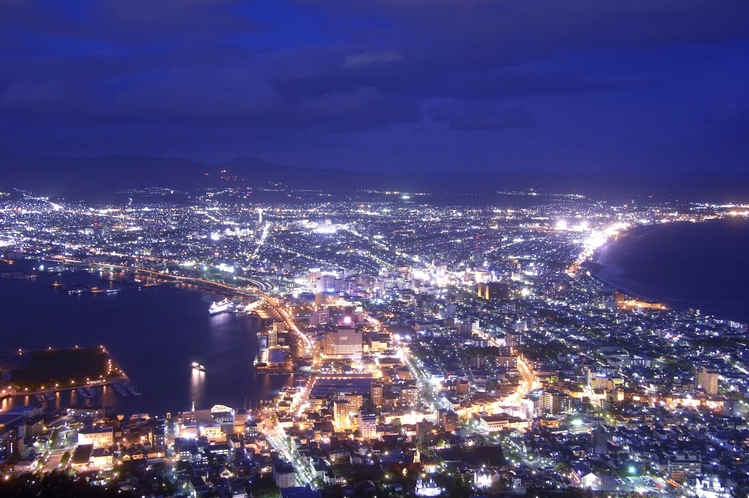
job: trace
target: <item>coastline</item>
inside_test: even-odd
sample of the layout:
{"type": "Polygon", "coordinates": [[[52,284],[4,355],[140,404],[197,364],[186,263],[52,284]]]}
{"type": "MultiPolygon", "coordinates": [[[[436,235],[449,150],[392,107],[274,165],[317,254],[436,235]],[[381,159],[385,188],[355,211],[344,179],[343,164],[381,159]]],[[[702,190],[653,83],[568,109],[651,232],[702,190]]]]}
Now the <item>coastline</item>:
{"type": "Polygon", "coordinates": [[[626,269],[606,260],[621,238],[628,237],[639,230],[652,227],[655,225],[645,225],[636,227],[620,234],[617,238],[608,242],[596,250],[595,258],[593,261],[597,266],[592,275],[601,282],[608,286],[613,287],[618,291],[629,296],[645,302],[667,304],[644,291],[631,289],[631,280],[629,285],[611,277],[621,274],[626,274],[626,269]]]}
{"type": "MultiPolygon", "coordinates": [[[[285,377],[256,375],[251,362],[258,346],[256,335],[260,322],[258,317],[233,313],[210,316],[207,307],[220,296],[211,289],[176,284],[112,294],[71,294],[49,287],[49,283],[55,280],[71,285],[91,282],[95,276],[70,274],[59,276],[40,275],[38,279],[4,280],[0,290],[4,308],[7,312],[5,330],[10,350],[38,346],[62,349],[80,345],[84,347],[104,344],[131,380],[139,386],[142,396],[123,397],[110,387],[95,386],[96,398],[85,402],[115,407],[125,413],[165,413],[189,409],[193,401],[199,409],[218,403],[238,408],[272,398],[285,385],[292,381],[293,376],[285,377]],[[206,366],[207,372],[197,375],[189,365],[194,360],[206,366]],[[38,302],[46,303],[40,309],[38,302]]],[[[2,410],[26,402],[34,403],[34,396],[19,393],[0,404],[2,410]]],[[[51,404],[59,408],[64,403],[81,404],[84,400],[67,394],[76,390],[69,390],[51,404]]]]}
{"type": "Polygon", "coordinates": [[[595,268],[592,273],[597,280],[629,296],[646,302],[663,304],[670,308],[686,311],[691,309],[722,319],[745,323],[749,322],[749,310],[743,305],[747,291],[741,276],[749,273],[749,265],[737,255],[736,248],[745,246],[746,231],[749,221],[723,218],[694,223],[690,222],[676,222],[639,226],[627,231],[597,249],[593,261],[595,268]]]}

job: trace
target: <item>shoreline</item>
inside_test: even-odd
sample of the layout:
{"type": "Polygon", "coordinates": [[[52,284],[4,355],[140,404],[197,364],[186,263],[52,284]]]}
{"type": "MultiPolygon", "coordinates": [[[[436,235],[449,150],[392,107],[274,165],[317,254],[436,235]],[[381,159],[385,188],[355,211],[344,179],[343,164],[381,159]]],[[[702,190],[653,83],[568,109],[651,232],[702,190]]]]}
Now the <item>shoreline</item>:
{"type": "MultiPolygon", "coordinates": [[[[84,381],[81,378],[78,383],[52,386],[53,379],[48,379],[51,388],[43,388],[30,391],[21,387],[15,388],[10,385],[13,378],[13,374],[18,368],[9,371],[10,377],[7,383],[2,386],[5,387],[0,394],[0,399],[17,396],[21,397],[41,395],[46,395],[52,393],[58,393],[75,390],[82,388],[92,388],[106,386],[111,386],[123,383],[132,383],[129,377],[106,347],[102,345],[98,347],[89,347],[79,348],[78,346],[67,348],[44,349],[32,350],[24,350],[23,354],[34,356],[36,354],[43,354],[52,351],[73,351],[100,350],[105,356],[107,363],[119,373],[119,375],[84,381]]],[[[17,352],[5,352],[0,355],[16,356],[17,352]]],[[[43,381],[46,386],[47,381],[43,381]]],[[[21,354],[20,350],[17,354],[21,354]]]]}
{"type": "Polygon", "coordinates": [[[626,237],[637,231],[642,229],[655,227],[657,225],[645,225],[633,228],[621,234],[617,238],[606,243],[595,251],[595,260],[591,261],[598,266],[592,273],[592,276],[606,285],[613,287],[618,291],[631,297],[653,304],[666,304],[664,301],[653,298],[606,279],[599,275],[606,269],[617,270],[626,275],[626,269],[621,267],[610,264],[606,264],[603,260],[605,253],[613,249],[614,245],[619,241],[619,238],[626,237]]]}
{"type": "MultiPolygon", "coordinates": [[[[155,382],[144,377],[150,374],[139,371],[132,373],[132,367],[137,369],[137,361],[134,366],[128,364],[128,358],[141,356],[141,353],[133,353],[136,347],[128,347],[123,352],[118,350],[116,364],[124,363],[123,367],[128,369],[127,376],[136,379],[141,378],[140,387],[143,396],[130,400],[129,396],[123,400],[112,391],[103,398],[101,390],[103,383],[88,385],[84,384],[69,387],[90,387],[96,389],[97,395],[94,402],[109,406],[117,406],[124,414],[146,411],[152,413],[164,413],[184,410],[189,408],[190,401],[198,401],[199,408],[203,406],[207,408],[217,403],[224,404],[237,408],[243,408],[248,401],[252,406],[271,399],[293,379],[293,375],[283,376],[275,376],[257,375],[252,367],[251,362],[247,371],[248,378],[237,376],[227,382],[228,375],[222,373],[220,365],[210,369],[210,376],[213,380],[206,384],[206,376],[202,376],[198,379],[187,371],[182,375],[181,363],[176,364],[179,374],[170,376],[176,383],[176,395],[171,392],[165,394],[168,399],[174,399],[176,403],[164,403],[158,402],[159,406],[149,407],[147,401],[154,396],[155,386],[147,387],[155,382]],[[228,386],[238,387],[237,395],[233,396],[228,390],[228,386]],[[184,397],[188,402],[181,402],[184,397]],[[130,404],[137,401],[137,405],[130,404]],[[122,352],[123,358],[119,357],[122,352]]],[[[206,316],[207,328],[197,327],[194,332],[200,330],[198,337],[202,340],[214,334],[220,339],[219,347],[190,353],[186,355],[182,355],[190,361],[198,361],[207,365],[213,355],[213,361],[224,361],[226,352],[224,346],[228,343],[239,343],[242,350],[247,350],[248,354],[255,355],[257,346],[255,342],[256,328],[262,322],[263,318],[257,314],[232,313],[231,324],[236,322],[235,316],[239,317],[246,316],[252,320],[245,325],[231,325],[227,328],[221,324],[226,320],[218,319],[211,319],[207,311],[209,303],[228,295],[239,298],[245,301],[249,295],[261,302],[267,303],[268,296],[261,291],[257,291],[261,296],[257,295],[254,288],[250,289],[242,288],[232,288],[215,282],[205,282],[211,285],[189,285],[185,278],[178,279],[173,277],[161,289],[168,292],[162,296],[170,295],[167,301],[173,304],[175,300],[193,302],[199,298],[200,303],[196,305],[200,310],[197,314],[202,323],[202,317],[206,316]],[[243,335],[235,337],[234,333],[240,333],[245,330],[250,330],[252,338],[245,340],[243,335]],[[225,335],[231,331],[232,335],[225,335]],[[188,291],[183,294],[179,291],[188,291]],[[245,342],[251,343],[245,346],[245,342]]],[[[49,393],[50,389],[27,391],[21,390],[1,399],[8,401],[2,405],[12,407],[23,403],[23,399],[31,396],[30,401],[33,405],[35,395],[49,393]]],[[[56,349],[66,349],[74,344],[88,344],[78,339],[66,339],[62,345],[58,341],[66,337],[66,334],[55,334],[56,349]]],[[[273,306],[263,305],[259,315],[270,315],[279,320],[284,319],[272,310],[280,306],[273,301],[273,306]]],[[[67,404],[70,393],[76,389],[64,389],[60,388],[51,390],[58,392],[58,400],[62,397],[63,406],[76,406],[67,404]]],[[[47,280],[51,281],[54,277],[43,273],[38,276],[45,279],[36,284],[39,288],[46,287],[47,280]]],[[[89,275],[72,275],[63,277],[66,281],[85,280],[89,275]]],[[[90,345],[106,343],[107,352],[115,346],[106,342],[105,333],[101,334],[102,338],[90,345]]],[[[106,306],[119,301],[118,299],[96,300],[82,302],[102,303],[106,306]]],[[[230,358],[232,363],[243,371],[244,361],[236,360],[235,355],[230,358]]],[[[156,318],[162,316],[159,308],[158,315],[151,314],[142,315],[146,321],[153,322],[148,317],[156,318]]],[[[67,293],[58,293],[56,300],[67,302],[67,293]]],[[[177,311],[177,323],[181,323],[183,312],[177,311]]],[[[101,326],[101,313],[97,313],[96,323],[101,326]]],[[[136,339],[118,342],[133,344],[139,341],[136,339]]],[[[30,265],[37,264],[39,260],[24,260],[30,265]]],[[[117,333],[123,338],[123,333],[130,334],[128,330],[122,330],[117,333]]],[[[150,272],[143,272],[152,274],[154,278],[159,278],[163,275],[156,275],[150,272]]],[[[171,344],[160,344],[160,347],[171,347],[171,344]]],[[[109,384],[116,384],[118,380],[114,379],[109,384]]],[[[132,297],[133,293],[127,292],[128,297],[132,297]]],[[[179,356],[170,352],[170,357],[179,356]]],[[[122,343],[117,346],[122,350],[122,343]]],[[[55,292],[50,287],[49,292],[55,292]]],[[[24,353],[29,350],[24,347],[24,353]]],[[[156,391],[162,392],[163,388],[156,391]]],[[[38,351],[46,351],[45,348],[38,351]]],[[[9,353],[13,352],[10,347],[9,353]]],[[[178,310],[183,306],[179,305],[178,310]]],[[[195,305],[189,308],[194,309],[195,305]]],[[[184,323],[178,326],[183,327],[184,323]]],[[[101,265],[107,267],[111,265],[101,265]]]]}
{"type": "MultiPolygon", "coordinates": [[[[591,262],[597,266],[590,274],[598,281],[630,297],[652,304],[661,304],[669,308],[683,312],[691,310],[700,310],[700,315],[711,316],[723,320],[729,320],[744,324],[749,323],[746,318],[733,316],[730,310],[726,311],[712,311],[716,307],[708,303],[699,303],[700,297],[691,296],[672,298],[657,298],[658,290],[648,286],[647,282],[627,277],[628,273],[627,268],[612,263],[607,257],[610,253],[617,251],[616,244],[624,237],[628,237],[634,234],[647,235],[674,224],[702,225],[710,221],[725,220],[721,218],[717,220],[705,220],[694,223],[688,222],[674,222],[663,224],[654,224],[637,226],[619,235],[616,239],[609,241],[597,249],[591,262]],[[633,289],[631,283],[636,287],[649,287],[649,291],[637,290],[633,289]],[[619,275],[623,276],[621,279],[615,278],[619,275]]],[[[639,250],[645,250],[641,246],[639,250]]],[[[678,246],[674,246],[678,251],[678,246]]]]}

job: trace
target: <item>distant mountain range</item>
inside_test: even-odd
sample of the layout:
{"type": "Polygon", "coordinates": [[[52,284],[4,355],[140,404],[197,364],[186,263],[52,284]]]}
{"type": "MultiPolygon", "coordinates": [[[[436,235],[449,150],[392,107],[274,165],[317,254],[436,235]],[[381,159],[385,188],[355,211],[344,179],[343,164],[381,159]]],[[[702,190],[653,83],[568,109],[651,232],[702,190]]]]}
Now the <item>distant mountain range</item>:
{"type": "MultiPolygon", "coordinates": [[[[92,158],[66,158],[0,153],[0,189],[22,188],[49,197],[98,202],[120,201],[127,197],[126,191],[136,191],[154,187],[173,189],[193,196],[210,189],[233,187],[246,191],[250,186],[255,194],[284,191],[277,200],[314,200],[314,196],[295,196],[292,191],[315,191],[333,196],[327,199],[371,198],[374,193],[365,191],[394,191],[431,194],[417,199],[461,202],[477,196],[481,203],[488,203],[507,192],[536,192],[540,194],[573,194],[619,202],[633,200],[640,202],[679,200],[721,202],[749,202],[749,173],[726,174],[711,172],[694,172],[671,174],[613,171],[603,171],[590,173],[525,171],[518,172],[428,174],[392,174],[276,165],[255,157],[241,157],[223,164],[212,166],[185,159],[173,159],[140,155],[129,156],[115,155],[92,158]]],[[[261,195],[249,200],[274,200],[270,197],[261,195]]]]}

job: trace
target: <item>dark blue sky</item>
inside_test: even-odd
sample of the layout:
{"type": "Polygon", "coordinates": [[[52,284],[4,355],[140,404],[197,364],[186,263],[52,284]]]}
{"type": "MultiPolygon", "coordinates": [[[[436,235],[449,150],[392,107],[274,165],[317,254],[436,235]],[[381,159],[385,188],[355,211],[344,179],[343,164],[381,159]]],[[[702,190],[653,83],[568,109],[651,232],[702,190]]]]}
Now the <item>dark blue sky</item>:
{"type": "Polygon", "coordinates": [[[225,0],[142,0],[40,1],[10,0],[0,3],[0,150],[44,155],[91,156],[115,153],[186,157],[215,164],[245,154],[288,165],[388,171],[642,170],[657,171],[701,170],[749,171],[749,4],[747,0],[632,0],[612,2],[599,0],[369,0],[321,0],[236,2],[225,0]]]}

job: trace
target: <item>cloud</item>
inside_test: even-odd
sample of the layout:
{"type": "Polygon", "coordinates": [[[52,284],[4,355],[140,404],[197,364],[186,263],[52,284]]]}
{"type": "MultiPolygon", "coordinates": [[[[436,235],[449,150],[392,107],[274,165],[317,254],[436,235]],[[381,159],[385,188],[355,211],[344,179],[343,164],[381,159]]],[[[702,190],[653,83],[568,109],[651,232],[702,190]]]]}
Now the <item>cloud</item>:
{"type": "Polygon", "coordinates": [[[301,104],[300,111],[307,116],[332,118],[323,126],[336,131],[347,131],[379,128],[398,123],[417,123],[420,118],[420,111],[418,106],[405,100],[391,97],[384,94],[374,87],[365,87],[353,91],[343,92],[338,92],[310,97],[301,104]]]}
{"type": "MultiPolygon", "coordinates": [[[[711,3],[700,0],[632,0],[624,2],[533,0],[375,0],[364,2],[341,0],[131,0],[74,0],[67,2],[20,0],[0,3],[0,128],[14,133],[0,137],[0,149],[15,150],[16,146],[65,129],[65,152],[92,146],[87,133],[103,143],[133,144],[133,153],[144,142],[154,149],[163,141],[153,139],[155,127],[166,141],[198,150],[199,140],[186,144],[180,137],[207,136],[223,150],[240,150],[252,141],[301,151],[327,139],[332,147],[371,130],[380,155],[386,158],[388,138],[403,151],[414,146],[415,129],[420,129],[420,139],[436,149],[453,147],[448,156],[492,154],[504,129],[531,128],[542,122],[548,149],[542,159],[561,160],[554,147],[597,133],[603,159],[618,153],[614,146],[640,130],[637,141],[626,143],[627,151],[642,147],[642,135],[656,142],[678,121],[697,129],[709,109],[721,106],[731,109],[749,82],[746,59],[749,42],[749,1],[733,0],[711,3]],[[687,100],[694,109],[692,118],[678,112],[687,100]],[[474,139],[464,131],[491,130],[474,139]]],[[[726,131],[725,148],[732,152],[746,128],[742,116],[717,117],[713,128],[726,131]]],[[[572,165],[584,152],[567,146],[565,159],[572,165]]],[[[535,142],[518,152],[518,158],[539,144],[535,142]]]]}
{"type": "Polygon", "coordinates": [[[401,61],[403,60],[403,56],[396,52],[363,52],[353,55],[347,56],[343,66],[347,68],[359,68],[375,64],[384,64],[401,61]]]}
{"type": "Polygon", "coordinates": [[[450,122],[450,129],[455,130],[467,131],[488,130],[508,129],[517,128],[535,128],[537,125],[535,119],[524,109],[519,107],[506,109],[497,109],[490,105],[479,105],[475,104],[470,106],[462,112],[452,118],[450,122]]]}

